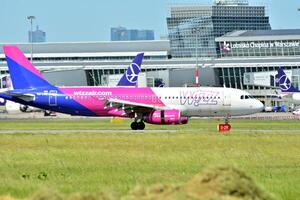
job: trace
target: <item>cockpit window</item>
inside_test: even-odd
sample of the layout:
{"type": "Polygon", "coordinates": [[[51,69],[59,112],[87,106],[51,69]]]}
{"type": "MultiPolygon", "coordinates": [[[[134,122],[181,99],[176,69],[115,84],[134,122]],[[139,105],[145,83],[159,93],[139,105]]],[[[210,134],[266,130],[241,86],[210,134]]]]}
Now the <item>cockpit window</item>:
{"type": "Polygon", "coordinates": [[[254,97],[250,95],[243,95],[239,98],[244,99],[254,99],[254,97]]]}

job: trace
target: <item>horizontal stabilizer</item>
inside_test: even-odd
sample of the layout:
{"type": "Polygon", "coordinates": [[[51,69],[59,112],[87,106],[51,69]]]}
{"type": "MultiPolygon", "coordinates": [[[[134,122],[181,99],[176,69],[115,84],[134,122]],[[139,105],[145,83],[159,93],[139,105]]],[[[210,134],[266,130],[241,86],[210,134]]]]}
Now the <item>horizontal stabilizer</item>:
{"type": "Polygon", "coordinates": [[[1,94],[7,95],[18,98],[24,101],[28,102],[33,101],[35,100],[35,96],[32,94],[24,94],[24,93],[11,90],[7,91],[5,91],[0,93],[1,94]]]}

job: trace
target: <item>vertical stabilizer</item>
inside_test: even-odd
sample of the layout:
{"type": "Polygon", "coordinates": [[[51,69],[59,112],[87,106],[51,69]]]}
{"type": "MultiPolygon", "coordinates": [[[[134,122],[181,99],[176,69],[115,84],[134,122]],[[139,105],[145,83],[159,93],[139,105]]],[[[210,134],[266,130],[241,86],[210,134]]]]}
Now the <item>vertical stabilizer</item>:
{"type": "Polygon", "coordinates": [[[300,91],[296,89],[292,84],[290,80],[287,76],[282,68],[280,68],[276,71],[278,72],[276,75],[276,85],[278,85],[282,92],[298,92],[300,91]]]}
{"type": "Polygon", "coordinates": [[[141,54],[138,54],[129,66],[128,68],[122,77],[117,85],[118,86],[137,86],[138,80],[138,76],[141,70],[141,66],[144,55],[144,53],[139,53],[141,54]]]}
{"type": "Polygon", "coordinates": [[[3,48],[5,54],[8,67],[12,83],[14,89],[31,89],[35,88],[48,87],[52,86],[42,75],[30,62],[20,50],[17,46],[11,46],[5,45],[3,48]]]}

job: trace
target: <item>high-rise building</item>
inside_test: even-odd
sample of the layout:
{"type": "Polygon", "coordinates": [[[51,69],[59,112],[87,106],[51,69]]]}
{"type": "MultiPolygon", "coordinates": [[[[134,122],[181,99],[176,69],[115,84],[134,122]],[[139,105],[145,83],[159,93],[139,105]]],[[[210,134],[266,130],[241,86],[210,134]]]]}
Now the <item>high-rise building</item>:
{"type": "Polygon", "coordinates": [[[270,30],[271,28],[269,21],[269,17],[266,15],[264,6],[252,6],[245,0],[216,0],[213,5],[181,6],[172,6],[170,15],[167,19],[168,30],[171,47],[171,53],[173,57],[196,57],[196,51],[199,57],[217,57],[217,46],[215,40],[215,38],[236,30],[270,30]]]}
{"type": "Polygon", "coordinates": [[[30,44],[31,42],[35,43],[46,42],[46,32],[43,31],[39,29],[39,26],[37,26],[35,31],[32,31],[32,34],[30,30],[28,33],[28,36],[30,44]]]}
{"type": "Polygon", "coordinates": [[[129,36],[128,38],[128,32],[126,28],[122,27],[114,27],[116,28],[111,28],[111,41],[123,41],[128,40],[129,36]]]}
{"type": "Polygon", "coordinates": [[[115,28],[111,28],[111,41],[121,41],[140,40],[154,40],[154,31],[152,30],[143,30],[131,29],[127,29],[123,27],[113,27],[115,28]]]}

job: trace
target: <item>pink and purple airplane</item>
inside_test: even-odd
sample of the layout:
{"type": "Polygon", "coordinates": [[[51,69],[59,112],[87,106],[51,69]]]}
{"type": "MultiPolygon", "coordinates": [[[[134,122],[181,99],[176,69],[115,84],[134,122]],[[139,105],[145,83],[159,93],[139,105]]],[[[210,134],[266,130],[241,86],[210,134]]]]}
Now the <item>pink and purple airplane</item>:
{"type": "MultiPolygon", "coordinates": [[[[134,119],[130,126],[134,130],[142,130],[146,127],[144,122],[151,124],[174,125],[187,124],[190,117],[199,116],[217,116],[224,117],[226,121],[230,116],[251,114],[259,112],[263,109],[263,104],[244,91],[236,89],[219,87],[194,87],[190,88],[184,87],[164,88],[132,87],[128,86],[122,87],[56,87],[49,83],[36,68],[32,65],[21,51],[15,46],[7,46],[3,47],[14,90],[7,90],[0,93],[0,98],[35,107],[47,110],[73,115],[100,117],[121,117],[134,119]]],[[[126,73],[121,79],[134,83],[136,82],[137,78],[134,73],[126,73]]],[[[140,66],[141,62],[137,64],[142,57],[131,64],[132,69],[136,66],[140,66]]]]}

